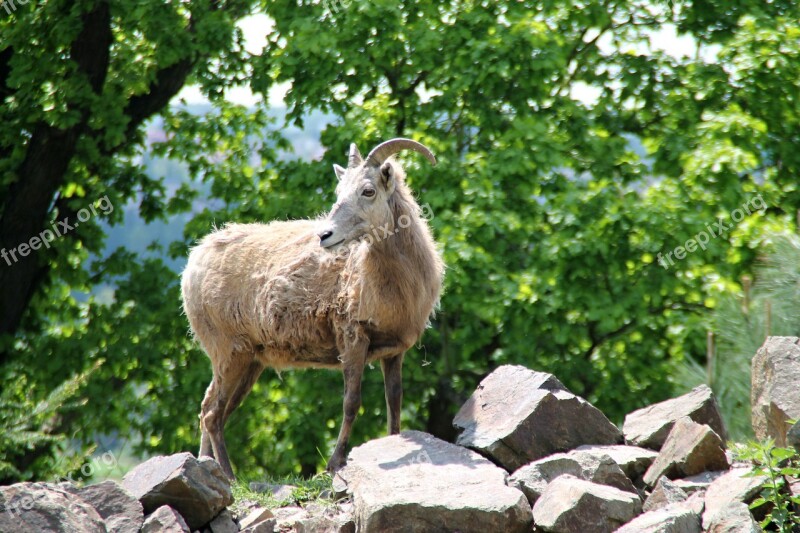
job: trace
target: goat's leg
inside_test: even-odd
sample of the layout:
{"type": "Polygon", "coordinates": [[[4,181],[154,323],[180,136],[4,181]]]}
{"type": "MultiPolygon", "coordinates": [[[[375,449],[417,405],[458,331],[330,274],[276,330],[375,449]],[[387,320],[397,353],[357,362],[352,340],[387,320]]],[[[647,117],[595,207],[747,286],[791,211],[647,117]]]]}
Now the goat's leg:
{"type": "Polygon", "coordinates": [[[361,384],[369,342],[366,337],[356,336],[348,350],[342,355],[344,384],[343,419],[336,445],[333,453],[327,464],[327,471],[332,472],[339,470],[346,462],[347,447],[353,423],[361,405],[361,384]]]}
{"type": "Polygon", "coordinates": [[[213,456],[220,465],[224,473],[231,479],[235,478],[229,458],[224,437],[224,427],[229,415],[241,401],[257,378],[253,379],[252,363],[243,362],[239,357],[234,356],[230,362],[222,369],[214,369],[214,376],[203,401],[201,415],[201,422],[203,430],[203,438],[201,438],[201,453],[207,450],[209,441],[213,452],[213,456]]]}
{"type": "Polygon", "coordinates": [[[198,457],[202,457],[205,456],[215,458],[209,434],[203,422],[204,416],[210,409],[210,405],[213,403],[213,399],[216,395],[215,385],[216,381],[212,379],[212,381],[206,391],[204,399],[201,405],[201,412],[199,416],[201,433],[201,442],[198,457]]]}
{"type": "Polygon", "coordinates": [[[402,387],[402,362],[404,354],[402,353],[396,356],[382,359],[381,364],[384,380],[385,395],[387,408],[387,430],[389,435],[399,434],[400,430],[400,416],[403,392],[402,387]]]}

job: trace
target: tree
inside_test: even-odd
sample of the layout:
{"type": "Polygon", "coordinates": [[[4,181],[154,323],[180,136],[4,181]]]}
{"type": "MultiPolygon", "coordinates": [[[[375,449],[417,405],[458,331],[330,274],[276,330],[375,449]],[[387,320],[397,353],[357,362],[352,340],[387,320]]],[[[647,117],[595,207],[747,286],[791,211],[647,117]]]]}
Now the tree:
{"type": "MultiPolygon", "coordinates": [[[[218,16],[191,57],[203,57],[186,78],[198,81],[216,108],[201,117],[178,107],[161,110],[167,137],[151,145],[151,154],[183,162],[194,180],[171,194],[138,171],[134,155],[141,139],[118,130],[109,138],[127,147],[100,165],[78,165],[60,190],[75,211],[106,190],[116,206],[138,193],[142,215],[163,218],[194,207],[197,212],[168,254],[178,258],[216,222],[308,217],[328,207],[333,199],[331,163],[341,163],[350,141],[364,148],[392,136],[410,136],[432,147],[441,163],[433,170],[407,159],[410,184],[434,215],[432,223],[449,267],[442,307],[420,347],[407,357],[405,424],[449,437],[453,412],[481,377],[500,364],[516,363],[551,372],[618,422],[626,412],[672,393],[676,367],[688,356],[702,361],[711,308],[752,266],[766,230],[791,225],[800,202],[795,184],[798,171],[794,136],[798,119],[798,7],[790,2],[711,3],[594,1],[575,6],[565,2],[379,1],[334,4],[278,0],[259,6],[274,22],[263,52],[250,58],[232,36],[234,18],[247,9],[204,10],[192,2],[190,11],[218,16]],[[265,108],[246,110],[223,101],[223,88],[242,81],[263,96],[277,82],[289,82],[287,119],[300,124],[311,110],[322,110],[333,118],[320,137],[327,150],[320,161],[288,158],[280,124],[270,124],[265,108]],[[653,33],[668,24],[691,36],[699,48],[696,57],[676,57],[648,46],[653,33]],[[709,233],[720,220],[727,228],[709,233]]],[[[85,387],[88,398],[115,398],[74,413],[67,423],[85,428],[86,436],[113,429],[140,434],[139,449],[148,452],[193,449],[199,441],[194,413],[210,374],[201,355],[192,345],[178,310],[177,276],[157,256],[137,257],[121,249],[75,271],[86,250],[99,251],[100,234],[80,228],[48,254],[50,282],[39,284],[8,350],[11,363],[27,362],[44,394],[71,369],[82,369],[98,358],[106,360],[85,387]],[[115,286],[113,301],[77,300],[71,292],[110,282],[115,286]]],[[[228,438],[232,460],[244,475],[316,470],[335,436],[341,395],[341,378],[333,373],[296,372],[264,377],[227,427],[228,438]]],[[[161,38],[138,50],[135,30],[119,38],[125,57],[181,56],[191,44],[159,15],[151,20],[161,38]]],[[[353,443],[384,433],[379,372],[366,373],[363,414],[354,429],[353,443]]],[[[130,66],[115,71],[120,92],[131,96],[145,90],[130,66]]],[[[23,43],[37,33],[19,22],[0,26],[23,43]]],[[[67,108],[39,97],[38,117],[67,108]]],[[[2,139],[28,138],[17,128],[2,139]]]]}

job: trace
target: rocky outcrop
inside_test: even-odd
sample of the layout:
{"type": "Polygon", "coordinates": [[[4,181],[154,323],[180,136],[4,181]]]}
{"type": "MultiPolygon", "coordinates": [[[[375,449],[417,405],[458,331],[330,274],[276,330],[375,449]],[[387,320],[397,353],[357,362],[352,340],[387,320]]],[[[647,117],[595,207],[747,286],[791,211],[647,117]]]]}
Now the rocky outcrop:
{"type": "Polygon", "coordinates": [[[721,438],[707,425],[695,423],[687,417],[678,420],[673,426],[657,458],[645,474],[642,480],[649,486],[654,486],[661,476],[665,476],[671,479],[680,478],[698,474],[708,471],[727,469],[729,465],[725,450],[725,445],[721,438]]]}
{"type": "Polygon", "coordinates": [[[623,429],[626,443],[656,450],[660,450],[675,422],[680,419],[686,417],[699,424],[704,424],[711,427],[723,441],[727,439],[727,433],[715,398],[710,388],[705,385],[701,385],[685,395],[649,406],[630,413],[625,418],[623,429]]]}
{"type": "Polygon", "coordinates": [[[197,459],[187,452],[164,457],[155,457],[137,466],[123,477],[122,485],[142,503],[145,513],[149,513],[164,505],[168,505],[179,512],[191,529],[196,529],[212,520],[218,513],[233,502],[229,481],[215,460],[205,457],[197,459]]]}
{"type": "Polygon", "coordinates": [[[523,493],[505,484],[506,473],[486,459],[473,451],[440,440],[430,435],[415,431],[408,431],[397,435],[374,440],[353,449],[349,455],[347,464],[338,474],[346,485],[346,490],[353,498],[356,529],[361,532],[389,532],[446,530],[523,532],[531,529],[531,509],[523,493]]]}
{"type": "Polygon", "coordinates": [[[535,525],[545,531],[557,533],[612,532],[635,517],[640,513],[642,504],[638,495],[612,487],[591,482],[568,475],[563,475],[550,482],[532,509],[535,525]]]}
{"type": "Polygon", "coordinates": [[[789,420],[800,420],[800,396],[797,392],[797,385],[800,381],[800,337],[769,337],[759,349],[752,361],[751,389],[752,425],[757,438],[762,440],[768,438],[774,439],[777,446],[787,446],[787,433],[790,428],[789,420]]]}
{"type": "Polygon", "coordinates": [[[461,431],[457,440],[458,444],[475,450],[511,472],[530,462],[558,452],[568,451],[584,444],[616,444],[622,441],[622,434],[600,411],[583,399],[573,394],[551,374],[533,371],[521,366],[504,365],[498,368],[486,377],[456,415],[453,423],[461,431]]]}
{"type": "Polygon", "coordinates": [[[636,489],[617,463],[612,460],[610,456],[577,450],[566,453],[558,453],[533,462],[515,471],[508,480],[508,484],[522,490],[531,504],[534,504],[551,481],[562,475],[568,474],[584,480],[614,487],[628,492],[635,493],[636,489]]]}

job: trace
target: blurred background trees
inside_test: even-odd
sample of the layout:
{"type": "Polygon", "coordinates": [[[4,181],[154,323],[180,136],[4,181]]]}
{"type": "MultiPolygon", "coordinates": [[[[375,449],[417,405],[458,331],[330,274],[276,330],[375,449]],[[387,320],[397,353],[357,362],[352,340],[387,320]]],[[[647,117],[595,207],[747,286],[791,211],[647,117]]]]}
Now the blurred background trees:
{"type": "MultiPolygon", "coordinates": [[[[189,246],[219,223],[314,216],[333,202],[333,163],[342,163],[350,141],[366,150],[387,137],[409,136],[431,146],[441,163],[433,169],[406,157],[410,185],[435,214],[431,223],[449,267],[440,311],[422,342],[406,359],[404,425],[452,438],[451,416],[480,379],[499,364],[516,363],[552,373],[619,423],[626,412],[694,385],[706,368],[706,331],[753,339],[718,343],[716,365],[736,351],[739,369],[711,382],[718,390],[747,381],[748,359],[765,332],[734,327],[719,314],[743,302],[742,275],[753,277],[759,300],[770,298],[774,316],[788,316],[792,306],[779,304],[796,293],[797,264],[768,262],[769,254],[790,255],[800,206],[798,128],[800,117],[800,7],[793,2],[572,2],[204,1],[158,3],[89,1],[28,3],[0,16],[0,243],[9,250],[108,194],[115,210],[94,217],[51,244],[10,265],[1,262],[0,426],[19,438],[0,439],[0,477],[3,481],[55,475],[96,447],[121,447],[140,455],[198,448],[197,411],[211,373],[205,356],[192,344],[180,306],[178,278],[189,246]],[[239,21],[250,14],[266,15],[264,49],[248,52],[239,21]],[[730,228],[680,260],[674,251],[720,220],[730,228]],[[231,103],[231,89],[243,86],[262,98],[256,107],[231,103]],[[176,96],[184,86],[196,86],[210,104],[186,106],[176,96]],[[764,206],[736,220],[735,211],[756,199],[764,206]],[[35,409],[49,398],[65,403],[58,411],[35,409]],[[283,102],[268,99],[278,86],[288,88],[283,102]],[[673,264],[658,261],[672,252],[673,264]]],[[[312,473],[325,462],[341,416],[341,376],[329,371],[267,372],[226,428],[233,461],[244,478],[292,472],[312,473]]],[[[363,412],[354,430],[353,443],[384,434],[384,412],[379,368],[365,374],[363,412]]],[[[780,319],[772,333],[797,334],[797,320],[780,319]]]]}

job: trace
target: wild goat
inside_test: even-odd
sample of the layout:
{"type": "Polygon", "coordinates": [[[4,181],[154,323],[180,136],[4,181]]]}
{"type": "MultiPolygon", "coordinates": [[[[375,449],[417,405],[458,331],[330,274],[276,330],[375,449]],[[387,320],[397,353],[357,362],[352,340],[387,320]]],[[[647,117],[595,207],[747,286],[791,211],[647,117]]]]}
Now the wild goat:
{"type": "Polygon", "coordinates": [[[336,201],[325,218],[316,220],[277,221],[266,224],[231,224],[206,236],[191,252],[182,277],[183,304],[193,332],[211,360],[213,377],[201,405],[201,456],[215,457],[228,477],[234,478],[223,433],[226,421],[253,387],[264,368],[321,368],[342,369],[344,377],[343,420],[337,442],[326,468],[333,472],[345,464],[348,439],[361,401],[361,381],[365,364],[380,359],[384,380],[389,434],[399,433],[402,395],[401,366],[405,351],[420,339],[440,296],[444,267],[427,224],[405,180],[404,171],[391,157],[402,149],[416,150],[436,165],[434,154],[419,142],[397,138],[378,145],[363,160],[354,143],[350,146],[348,169],[333,165],[338,181],[336,201]]]}

